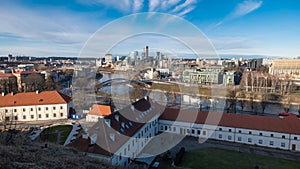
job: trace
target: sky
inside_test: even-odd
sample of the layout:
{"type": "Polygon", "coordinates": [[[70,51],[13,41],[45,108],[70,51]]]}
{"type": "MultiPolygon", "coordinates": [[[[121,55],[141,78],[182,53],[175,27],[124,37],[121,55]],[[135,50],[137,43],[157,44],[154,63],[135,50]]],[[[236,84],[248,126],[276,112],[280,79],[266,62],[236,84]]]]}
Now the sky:
{"type": "Polygon", "coordinates": [[[41,56],[81,56],[88,50],[90,56],[99,57],[106,52],[121,54],[127,54],[133,50],[141,50],[144,46],[149,45],[150,49],[159,49],[176,53],[185,53],[203,51],[202,47],[206,45],[220,55],[261,55],[271,57],[275,56],[290,57],[300,57],[300,1],[294,0],[175,0],[54,0],[7,0],[0,1],[0,55],[4,56],[10,53],[14,55],[41,56]],[[153,32],[151,34],[144,32],[153,32]]]}

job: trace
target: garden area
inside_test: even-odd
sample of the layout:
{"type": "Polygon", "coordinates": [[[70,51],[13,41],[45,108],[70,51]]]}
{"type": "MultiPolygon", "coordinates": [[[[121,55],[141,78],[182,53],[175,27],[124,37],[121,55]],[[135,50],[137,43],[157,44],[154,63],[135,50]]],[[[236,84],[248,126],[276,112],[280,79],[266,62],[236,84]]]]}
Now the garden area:
{"type": "Polygon", "coordinates": [[[57,126],[52,126],[45,129],[43,131],[40,135],[40,139],[41,141],[50,142],[63,145],[68,137],[70,133],[72,130],[73,126],[71,125],[55,125],[57,126]]]}

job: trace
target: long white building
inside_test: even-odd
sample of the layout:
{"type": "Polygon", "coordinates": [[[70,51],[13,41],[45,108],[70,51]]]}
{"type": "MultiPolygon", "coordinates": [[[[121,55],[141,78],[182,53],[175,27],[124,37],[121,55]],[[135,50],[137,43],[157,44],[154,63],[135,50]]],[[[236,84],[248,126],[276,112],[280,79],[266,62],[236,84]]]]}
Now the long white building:
{"type": "Polygon", "coordinates": [[[5,119],[8,121],[27,121],[48,120],[67,119],[69,110],[72,105],[71,98],[68,96],[58,92],[59,91],[46,91],[41,92],[37,92],[15,93],[3,94],[0,97],[0,121],[3,121],[5,119]]]}
{"type": "Polygon", "coordinates": [[[258,116],[239,114],[227,114],[200,112],[194,111],[180,110],[180,116],[179,114],[179,110],[167,108],[159,120],[159,132],[167,132],[202,138],[205,139],[212,139],[260,146],[266,147],[283,149],[285,150],[300,151],[300,120],[296,115],[292,115],[280,118],[263,116],[258,116]]]}
{"type": "Polygon", "coordinates": [[[112,165],[126,167],[131,161],[137,157],[153,136],[157,135],[158,131],[158,119],[163,109],[162,109],[160,105],[152,101],[147,97],[146,97],[128,106],[121,110],[116,110],[111,114],[103,118],[98,118],[98,121],[90,128],[86,132],[89,137],[86,137],[86,135],[70,143],[69,146],[75,148],[80,151],[88,153],[88,155],[101,159],[112,165]]]}

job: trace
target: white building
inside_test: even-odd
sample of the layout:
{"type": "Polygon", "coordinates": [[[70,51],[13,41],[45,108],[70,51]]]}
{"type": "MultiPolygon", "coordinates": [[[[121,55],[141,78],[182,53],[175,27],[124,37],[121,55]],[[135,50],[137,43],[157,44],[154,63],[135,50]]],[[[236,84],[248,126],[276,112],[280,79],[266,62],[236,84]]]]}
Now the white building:
{"type": "Polygon", "coordinates": [[[180,110],[184,115],[179,116],[179,110],[167,108],[159,120],[159,132],[168,132],[207,139],[212,139],[246,144],[266,147],[283,149],[285,150],[300,151],[300,119],[295,115],[291,115],[287,117],[281,118],[262,116],[258,116],[238,114],[227,114],[199,112],[195,111],[180,110]]]}
{"type": "Polygon", "coordinates": [[[72,105],[71,98],[68,96],[58,92],[59,91],[46,91],[40,92],[36,92],[16,93],[10,93],[5,95],[3,92],[0,98],[0,121],[4,120],[5,117],[9,121],[29,121],[46,120],[63,119],[67,119],[69,110],[72,105]]]}
{"type": "Polygon", "coordinates": [[[86,117],[86,121],[89,122],[96,122],[100,119],[98,118],[104,118],[106,116],[110,115],[112,113],[111,108],[110,106],[101,105],[97,105],[95,104],[91,110],[91,111],[88,112],[86,117]]]}
{"type": "Polygon", "coordinates": [[[151,101],[148,97],[146,97],[128,106],[121,110],[116,111],[109,115],[103,118],[99,118],[97,122],[90,128],[86,131],[89,137],[90,138],[80,138],[76,140],[69,144],[70,147],[73,147],[81,151],[85,152],[94,157],[104,160],[112,165],[117,166],[126,167],[139,154],[151,139],[154,136],[158,133],[158,118],[160,115],[162,109],[160,105],[156,103],[151,101]]]}

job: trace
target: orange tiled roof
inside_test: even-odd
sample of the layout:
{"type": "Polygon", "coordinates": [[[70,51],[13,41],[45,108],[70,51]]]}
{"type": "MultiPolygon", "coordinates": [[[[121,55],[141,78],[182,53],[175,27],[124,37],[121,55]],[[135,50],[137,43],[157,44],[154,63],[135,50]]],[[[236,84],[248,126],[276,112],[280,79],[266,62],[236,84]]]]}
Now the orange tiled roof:
{"type": "Polygon", "coordinates": [[[180,110],[180,114],[178,109],[167,108],[159,119],[164,120],[177,121],[190,122],[200,124],[210,124],[222,126],[240,128],[267,131],[285,133],[296,134],[300,134],[300,119],[295,115],[291,115],[287,117],[283,118],[275,117],[262,116],[258,116],[242,114],[234,114],[210,112],[209,113],[205,112],[192,111],[188,110],[180,110]],[[207,118],[209,114],[209,118],[207,118]]]}
{"type": "Polygon", "coordinates": [[[4,96],[0,95],[0,107],[22,106],[39,105],[58,104],[65,104],[71,101],[71,98],[68,96],[57,91],[44,91],[37,94],[36,92],[16,93],[12,95],[11,93],[7,94],[4,96]]]}
{"type": "Polygon", "coordinates": [[[104,116],[110,115],[112,111],[111,112],[111,108],[110,106],[100,105],[95,104],[95,106],[94,104],[92,110],[88,112],[89,115],[104,116]]]}

